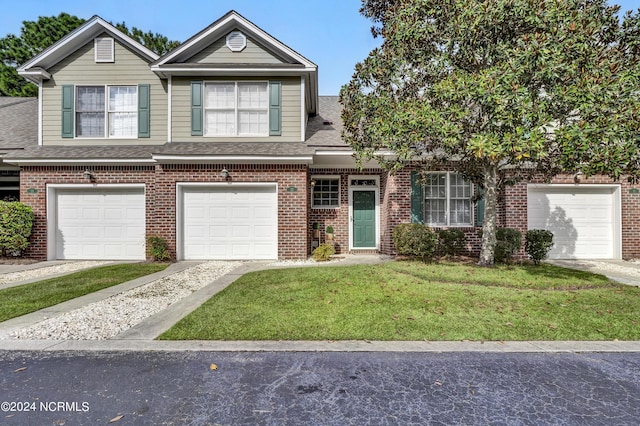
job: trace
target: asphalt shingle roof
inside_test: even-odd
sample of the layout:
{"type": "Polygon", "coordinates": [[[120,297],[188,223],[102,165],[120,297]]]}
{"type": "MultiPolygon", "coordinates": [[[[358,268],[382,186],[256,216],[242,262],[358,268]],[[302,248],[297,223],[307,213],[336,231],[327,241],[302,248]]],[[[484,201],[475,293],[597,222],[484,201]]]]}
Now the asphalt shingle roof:
{"type": "Polygon", "coordinates": [[[37,98],[0,97],[0,149],[18,149],[33,146],[37,146],[37,134],[38,122],[37,118],[38,108],[38,103],[37,98]]]}
{"type": "Polygon", "coordinates": [[[151,159],[151,155],[158,146],[115,146],[34,146],[28,147],[23,150],[11,151],[2,157],[7,160],[16,159],[78,159],[82,158],[87,159],[151,159]]]}
{"type": "Polygon", "coordinates": [[[349,148],[348,146],[342,139],[341,135],[343,128],[341,117],[342,106],[340,104],[337,96],[319,96],[319,111],[317,115],[309,119],[306,134],[306,144],[311,147],[349,148]]]}
{"type": "Polygon", "coordinates": [[[289,156],[312,155],[314,150],[303,143],[293,142],[173,142],[157,147],[153,151],[154,154],[170,155],[235,155],[258,156],[289,156]]]}
{"type": "Polygon", "coordinates": [[[319,101],[320,110],[319,114],[309,119],[305,142],[184,142],[176,141],[162,145],[132,146],[123,145],[77,146],[37,146],[37,98],[0,98],[0,148],[15,148],[2,156],[7,160],[16,159],[142,159],[151,159],[153,154],[163,155],[208,156],[273,156],[277,157],[310,156],[318,149],[349,149],[341,139],[342,125],[340,114],[341,108],[337,96],[320,96],[319,101]]]}

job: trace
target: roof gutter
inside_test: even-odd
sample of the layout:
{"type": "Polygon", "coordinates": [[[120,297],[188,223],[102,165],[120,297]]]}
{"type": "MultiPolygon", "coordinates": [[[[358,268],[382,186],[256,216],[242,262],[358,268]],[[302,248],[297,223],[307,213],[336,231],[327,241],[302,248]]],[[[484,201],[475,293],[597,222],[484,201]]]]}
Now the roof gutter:
{"type": "Polygon", "coordinates": [[[51,79],[51,74],[45,70],[38,67],[28,69],[24,69],[20,68],[17,70],[19,75],[24,77],[31,82],[35,84],[39,84],[42,81],[51,79]]]}
{"type": "Polygon", "coordinates": [[[206,164],[210,163],[239,164],[313,164],[313,156],[277,156],[255,155],[248,156],[230,155],[189,155],[167,154],[153,154],[152,159],[159,163],[184,164],[206,164]]]}
{"type": "Polygon", "coordinates": [[[145,158],[105,158],[101,159],[91,158],[84,159],[80,158],[71,159],[67,158],[9,158],[3,157],[3,163],[21,166],[28,166],[71,165],[85,165],[89,164],[94,165],[151,165],[157,163],[153,159],[145,158]]]}

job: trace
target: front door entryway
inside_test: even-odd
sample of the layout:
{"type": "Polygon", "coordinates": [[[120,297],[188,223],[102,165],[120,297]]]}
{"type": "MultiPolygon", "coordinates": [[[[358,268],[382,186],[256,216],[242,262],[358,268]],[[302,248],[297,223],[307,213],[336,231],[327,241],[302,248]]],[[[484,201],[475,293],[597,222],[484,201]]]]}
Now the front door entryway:
{"type": "Polygon", "coordinates": [[[375,191],[353,191],[353,248],[369,248],[376,247],[376,195],[375,191]]]}

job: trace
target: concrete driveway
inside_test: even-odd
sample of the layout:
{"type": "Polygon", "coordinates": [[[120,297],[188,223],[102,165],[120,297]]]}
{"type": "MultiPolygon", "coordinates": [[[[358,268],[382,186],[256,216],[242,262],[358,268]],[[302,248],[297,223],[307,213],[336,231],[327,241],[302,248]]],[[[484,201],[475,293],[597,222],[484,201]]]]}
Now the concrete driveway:
{"type": "Polygon", "coordinates": [[[640,263],[630,261],[618,260],[549,260],[546,262],[556,265],[569,268],[581,270],[604,275],[612,280],[626,284],[640,287],[640,263]]]}

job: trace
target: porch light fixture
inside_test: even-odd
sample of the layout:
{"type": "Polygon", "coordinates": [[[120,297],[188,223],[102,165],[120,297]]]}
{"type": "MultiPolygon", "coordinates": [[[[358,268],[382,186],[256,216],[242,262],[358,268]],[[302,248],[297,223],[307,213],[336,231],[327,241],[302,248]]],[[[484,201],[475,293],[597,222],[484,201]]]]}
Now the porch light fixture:
{"type": "Polygon", "coordinates": [[[221,171],[221,176],[225,179],[229,179],[230,175],[228,170],[225,168],[224,167],[221,171]]]}
{"type": "Polygon", "coordinates": [[[83,175],[86,180],[93,180],[94,178],[93,174],[87,169],[86,168],[83,174],[83,175]]]}
{"type": "Polygon", "coordinates": [[[315,179],[311,179],[310,184],[310,185],[312,188],[315,187],[316,183],[316,180],[315,179]]]}

